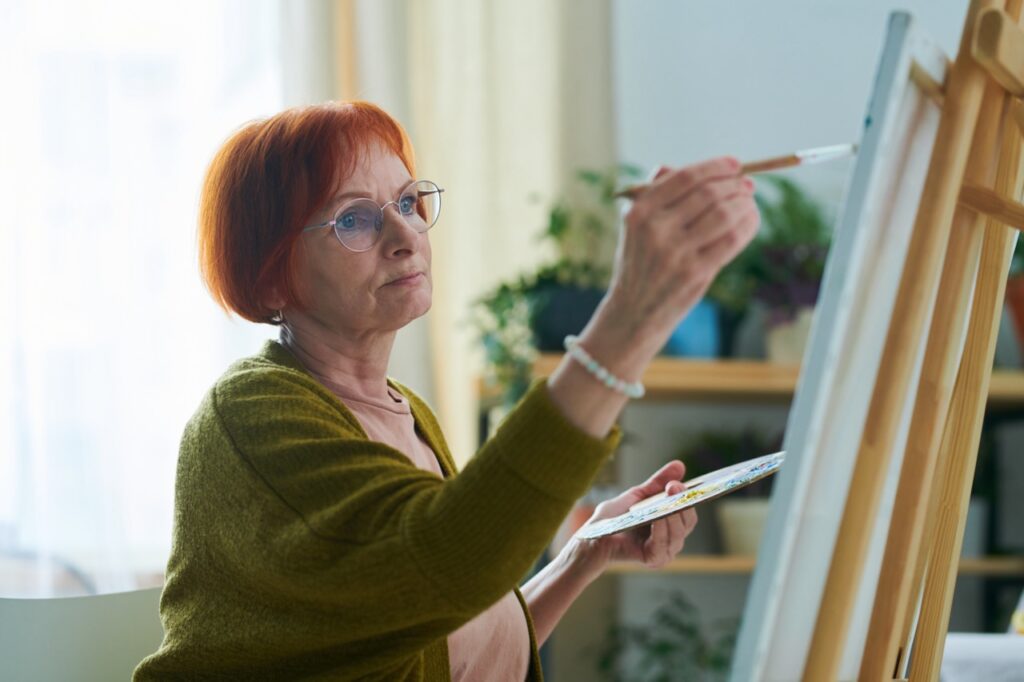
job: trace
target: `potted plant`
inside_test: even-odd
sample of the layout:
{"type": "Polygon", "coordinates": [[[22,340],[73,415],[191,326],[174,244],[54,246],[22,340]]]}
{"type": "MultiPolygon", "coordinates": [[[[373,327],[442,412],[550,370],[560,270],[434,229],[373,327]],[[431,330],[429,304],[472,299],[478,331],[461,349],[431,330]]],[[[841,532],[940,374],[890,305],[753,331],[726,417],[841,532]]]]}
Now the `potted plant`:
{"type": "Polygon", "coordinates": [[[767,356],[771,361],[787,364],[799,363],[802,357],[824,270],[831,234],[830,222],[822,206],[792,180],[779,176],[766,175],[759,179],[771,189],[770,195],[760,190],[755,197],[762,215],[762,226],[758,235],[748,248],[722,270],[709,290],[709,295],[734,315],[757,315],[763,328],[767,356]]]}
{"type": "Polygon", "coordinates": [[[473,322],[485,351],[485,381],[500,387],[503,405],[510,406],[522,396],[530,381],[532,365],[539,351],[561,351],[565,335],[578,333],[586,325],[607,289],[617,237],[617,218],[614,195],[617,190],[640,177],[640,169],[624,164],[601,171],[583,170],[578,171],[575,198],[560,198],[549,209],[547,224],[538,239],[554,247],[556,259],[500,285],[473,303],[473,322]]]}
{"type": "Polygon", "coordinates": [[[673,592],[661,604],[646,624],[623,624],[613,623],[607,632],[597,658],[597,671],[600,679],[617,682],[646,682],[650,680],[690,682],[719,682],[727,679],[739,624],[733,619],[718,621],[713,627],[704,628],[699,612],[682,593],[673,592]]]}
{"type": "Polygon", "coordinates": [[[614,195],[621,187],[638,179],[641,174],[640,168],[627,164],[621,164],[601,171],[585,169],[577,172],[571,197],[564,197],[555,202],[549,210],[547,226],[539,236],[540,241],[554,245],[557,261],[541,267],[532,278],[530,294],[531,302],[531,327],[535,333],[537,349],[543,351],[561,351],[565,336],[581,331],[604,295],[609,282],[617,239],[617,214],[614,195]]]}
{"type": "MultiPolygon", "coordinates": [[[[767,514],[773,477],[766,477],[713,502],[716,520],[725,552],[730,554],[756,555],[767,514]]],[[[690,479],[759,456],[781,450],[782,434],[771,438],[754,429],[746,429],[740,432],[711,430],[702,432],[693,437],[677,458],[683,461],[687,468],[686,477],[690,479]]]]}

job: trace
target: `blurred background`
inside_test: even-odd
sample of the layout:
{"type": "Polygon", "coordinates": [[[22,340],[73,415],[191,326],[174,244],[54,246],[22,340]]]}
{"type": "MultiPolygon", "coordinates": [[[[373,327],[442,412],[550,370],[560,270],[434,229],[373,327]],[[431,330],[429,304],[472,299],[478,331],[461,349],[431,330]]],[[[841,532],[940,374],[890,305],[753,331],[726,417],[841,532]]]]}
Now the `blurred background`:
{"type": "MultiPolygon", "coordinates": [[[[400,333],[390,373],[425,396],[438,412],[456,458],[464,463],[533,377],[553,368],[563,335],[583,325],[605,289],[623,207],[610,193],[664,165],[680,165],[727,153],[748,160],[858,140],[890,11],[907,8],[951,56],[956,50],[967,0],[710,2],[659,0],[181,0],[173,4],[119,0],[0,0],[0,293],[8,331],[0,336],[0,596],[103,593],[161,583],[170,541],[175,463],[180,432],[206,390],[231,361],[254,352],[275,330],[224,316],[200,285],[195,252],[195,226],[200,180],[217,147],[241,124],[291,106],[340,99],[372,100],[404,122],[417,150],[418,174],[446,188],[441,221],[433,230],[435,300],[432,312],[400,333]]],[[[680,455],[694,472],[769,451],[781,438],[834,219],[853,163],[839,160],[759,179],[763,235],[720,279],[671,340],[655,370],[680,380],[657,400],[630,406],[623,418],[625,445],[574,517],[680,455]],[[698,369],[709,385],[687,384],[698,369]],[[738,389],[717,390],[726,378],[738,389]]],[[[551,678],[620,679],[620,666],[670,666],[695,658],[710,676],[721,670],[742,605],[758,537],[735,539],[757,520],[729,527],[728,515],[764,513],[708,508],[688,550],[696,559],[658,575],[622,573],[600,579],[571,611],[544,654],[551,678]],[[675,643],[667,655],[652,645],[669,632],[675,643]]],[[[1023,513],[1012,492],[1024,486],[1019,418],[1024,391],[1008,390],[989,416],[965,550],[975,558],[959,582],[953,629],[1005,629],[1010,594],[1020,594],[1024,531],[1007,521],[1023,513]]],[[[996,363],[1011,384],[1021,364],[1013,282],[996,363]]]]}

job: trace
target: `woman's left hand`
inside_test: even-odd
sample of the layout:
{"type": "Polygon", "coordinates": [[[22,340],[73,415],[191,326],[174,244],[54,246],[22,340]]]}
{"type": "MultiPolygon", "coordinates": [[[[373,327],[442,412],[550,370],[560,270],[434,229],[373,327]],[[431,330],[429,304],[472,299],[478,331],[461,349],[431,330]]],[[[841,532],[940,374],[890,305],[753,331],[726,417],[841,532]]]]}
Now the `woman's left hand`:
{"type": "MultiPolygon", "coordinates": [[[[598,577],[612,560],[638,561],[651,568],[661,567],[673,559],[682,550],[686,538],[696,526],[697,516],[693,507],[658,520],[651,524],[620,533],[596,539],[584,539],[574,536],[566,548],[576,565],[592,579],[598,577]]],[[[616,497],[600,504],[583,528],[601,520],[615,517],[624,513],[632,506],[660,492],[671,495],[683,491],[686,487],[680,482],[686,469],[682,462],[675,460],[665,465],[644,483],[633,487],[616,497]]]]}

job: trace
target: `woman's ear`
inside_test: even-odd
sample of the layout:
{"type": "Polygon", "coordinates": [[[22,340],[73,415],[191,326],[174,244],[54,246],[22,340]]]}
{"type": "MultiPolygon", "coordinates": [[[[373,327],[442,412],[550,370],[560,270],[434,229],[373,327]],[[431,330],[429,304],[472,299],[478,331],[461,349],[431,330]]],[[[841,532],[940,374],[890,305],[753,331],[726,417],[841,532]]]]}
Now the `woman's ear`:
{"type": "Polygon", "coordinates": [[[263,304],[268,308],[272,310],[279,311],[283,309],[287,304],[286,298],[280,294],[278,287],[273,287],[263,299],[263,304]]]}

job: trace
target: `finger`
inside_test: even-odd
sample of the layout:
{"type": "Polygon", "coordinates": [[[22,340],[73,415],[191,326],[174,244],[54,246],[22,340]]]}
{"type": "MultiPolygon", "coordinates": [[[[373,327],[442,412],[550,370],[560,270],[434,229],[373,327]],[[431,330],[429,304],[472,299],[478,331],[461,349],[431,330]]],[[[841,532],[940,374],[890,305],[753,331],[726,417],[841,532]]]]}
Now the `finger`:
{"type": "Polygon", "coordinates": [[[644,558],[645,564],[649,566],[656,565],[663,559],[667,551],[668,545],[668,525],[665,519],[661,519],[652,523],[650,535],[644,545],[644,558]]]}
{"type": "Polygon", "coordinates": [[[740,169],[740,162],[734,157],[727,156],[712,159],[664,173],[649,186],[637,199],[633,204],[645,206],[652,210],[678,201],[703,183],[716,178],[736,177],[740,169]]]}
{"type": "Polygon", "coordinates": [[[687,535],[693,531],[698,522],[698,516],[696,510],[692,507],[683,511],[681,515],[686,531],[687,535]]]}
{"type": "Polygon", "coordinates": [[[666,495],[674,495],[684,491],[686,487],[681,480],[673,480],[668,483],[665,488],[666,495]]]}
{"type": "MultiPolygon", "coordinates": [[[[661,214],[665,215],[664,220],[669,220],[678,225],[688,225],[699,220],[707,211],[735,196],[748,197],[752,196],[754,192],[754,184],[748,177],[735,177],[717,178],[705,182],[675,202],[664,205],[661,209],[661,214]]],[[[655,219],[663,219],[658,214],[655,219]]]]}
{"type": "Polygon", "coordinates": [[[675,557],[682,549],[689,531],[686,526],[683,516],[686,510],[681,513],[673,514],[666,519],[668,523],[668,534],[669,538],[668,551],[670,558],[675,557]]]}
{"type": "Polygon", "coordinates": [[[692,222],[688,225],[687,236],[694,248],[700,250],[712,244],[725,234],[741,227],[744,222],[751,219],[751,214],[756,212],[756,206],[749,192],[743,190],[721,198],[707,206],[703,212],[692,222]]]}
{"type": "Polygon", "coordinates": [[[733,230],[722,235],[716,240],[702,248],[699,253],[699,259],[705,266],[715,270],[723,266],[730,261],[749,244],[755,233],[759,224],[759,215],[755,208],[744,214],[739,225],[733,230]]]}
{"type": "Polygon", "coordinates": [[[648,179],[648,184],[660,178],[669,173],[672,169],[667,166],[661,165],[650,175],[648,179]]]}

